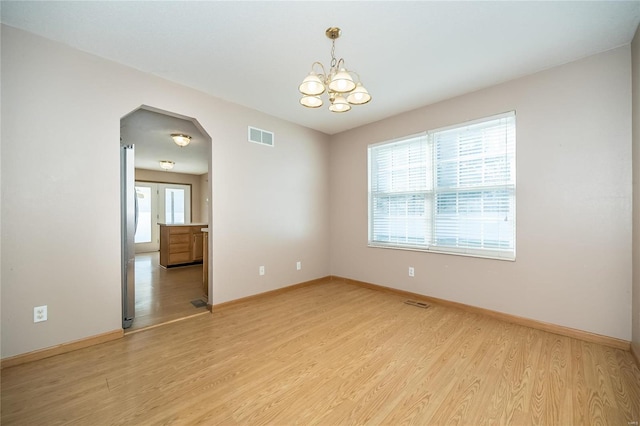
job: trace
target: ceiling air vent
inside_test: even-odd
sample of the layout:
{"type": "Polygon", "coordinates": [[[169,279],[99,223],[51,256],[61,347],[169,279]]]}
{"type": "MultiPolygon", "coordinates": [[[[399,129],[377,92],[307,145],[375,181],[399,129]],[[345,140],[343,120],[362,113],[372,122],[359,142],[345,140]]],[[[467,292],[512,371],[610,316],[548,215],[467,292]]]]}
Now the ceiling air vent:
{"type": "Polygon", "coordinates": [[[273,147],[274,145],[274,134],[271,132],[249,126],[248,129],[248,141],[252,142],[273,147]]]}

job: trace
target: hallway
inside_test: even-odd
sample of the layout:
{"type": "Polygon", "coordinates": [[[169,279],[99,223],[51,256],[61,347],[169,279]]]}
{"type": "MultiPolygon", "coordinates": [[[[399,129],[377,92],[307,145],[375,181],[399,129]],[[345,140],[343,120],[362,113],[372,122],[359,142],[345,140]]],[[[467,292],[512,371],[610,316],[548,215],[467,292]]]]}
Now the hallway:
{"type": "Polygon", "coordinates": [[[206,306],[196,308],[190,301],[201,300],[206,303],[206,298],[202,292],[202,265],[196,265],[166,269],[159,266],[159,252],[135,254],[135,295],[136,299],[135,308],[135,317],[132,327],[125,331],[129,332],[202,313],[207,312],[206,306]]]}

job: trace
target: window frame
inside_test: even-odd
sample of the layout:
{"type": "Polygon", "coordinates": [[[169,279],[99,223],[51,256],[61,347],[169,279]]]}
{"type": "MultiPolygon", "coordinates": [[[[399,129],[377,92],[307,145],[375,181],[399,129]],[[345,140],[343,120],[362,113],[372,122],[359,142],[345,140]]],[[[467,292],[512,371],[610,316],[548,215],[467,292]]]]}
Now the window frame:
{"type": "MultiPolygon", "coordinates": [[[[431,252],[503,260],[515,261],[516,251],[516,111],[510,111],[419,133],[369,145],[367,150],[368,196],[368,247],[431,252]],[[486,184],[485,178],[481,178],[484,184],[467,187],[461,186],[459,182],[446,190],[437,185],[437,172],[439,163],[437,158],[435,137],[451,130],[460,130],[502,119],[510,120],[505,123],[505,147],[501,175],[505,180],[491,184],[486,184]],[[491,240],[479,240],[480,247],[458,246],[459,240],[453,245],[438,245],[436,222],[444,220],[444,216],[438,211],[441,194],[447,193],[456,194],[456,207],[460,208],[460,194],[477,192],[485,193],[495,190],[500,196],[494,216],[505,214],[505,224],[501,224],[496,217],[490,220],[477,222],[475,226],[499,228],[498,233],[503,232],[503,227],[509,231],[509,238],[496,240],[496,248],[485,247],[491,240]],[[430,180],[425,189],[396,192],[379,190],[380,185],[379,180],[373,181],[376,173],[373,152],[394,145],[416,143],[421,139],[426,145],[428,169],[425,179],[430,180]],[[392,197],[397,195],[399,200],[404,196],[406,206],[410,204],[409,197],[423,194],[425,198],[425,209],[429,209],[421,220],[424,222],[424,239],[420,230],[415,233],[405,233],[403,239],[393,235],[390,229],[403,221],[394,222],[388,219],[391,215],[374,218],[374,202],[380,203],[386,196],[389,206],[392,202],[392,197]],[[388,241],[374,240],[374,227],[382,223],[388,226],[388,241]],[[405,240],[412,235],[418,235],[413,244],[405,240]],[[505,242],[512,243],[512,247],[502,248],[498,246],[505,242]]],[[[491,211],[486,205],[487,196],[481,196],[482,210],[475,220],[479,217],[483,219],[491,211]]],[[[473,221],[458,221],[454,222],[454,227],[472,226],[473,221]]],[[[406,214],[404,219],[407,223],[412,220],[410,215],[406,214]]],[[[459,160],[455,164],[459,168],[463,162],[459,160]]],[[[388,187],[394,184],[385,182],[388,187]]],[[[493,153],[493,159],[498,157],[493,153]]],[[[459,148],[460,142],[456,139],[459,148]]],[[[486,146],[483,139],[483,148],[486,146]]]]}

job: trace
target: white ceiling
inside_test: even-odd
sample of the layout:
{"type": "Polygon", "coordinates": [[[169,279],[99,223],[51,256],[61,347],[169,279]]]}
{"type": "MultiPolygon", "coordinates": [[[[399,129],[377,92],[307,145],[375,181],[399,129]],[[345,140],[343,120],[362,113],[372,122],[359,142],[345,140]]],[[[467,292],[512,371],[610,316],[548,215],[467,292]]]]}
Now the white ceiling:
{"type": "Polygon", "coordinates": [[[123,143],[128,145],[133,144],[135,149],[135,167],[141,169],[160,170],[159,162],[163,160],[173,161],[175,165],[171,172],[199,175],[207,173],[210,155],[211,140],[209,136],[203,133],[193,120],[186,117],[178,117],[150,108],[141,108],[121,118],[121,125],[120,136],[123,143]],[[170,136],[175,133],[188,135],[192,137],[189,145],[185,147],[178,147],[170,136]]]}
{"type": "Polygon", "coordinates": [[[328,134],[334,134],[429,104],[523,76],[629,43],[640,21],[640,1],[511,1],[497,2],[411,1],[363,1],[341,2],[319,1],[168,1],[88,1],[3,1],[0,6],[2,22],[222,98],[328,134]],[[307,109],[299,105],[298,86],[314,61],[330,62],[331,41],[325,36],[325,29],[333,25],[342,28],[342,37],[336,41],[336,57],[344,58],[347,68],[356,71],[374,99],[343,114],[330,113],[326,108],[307,109]]]}

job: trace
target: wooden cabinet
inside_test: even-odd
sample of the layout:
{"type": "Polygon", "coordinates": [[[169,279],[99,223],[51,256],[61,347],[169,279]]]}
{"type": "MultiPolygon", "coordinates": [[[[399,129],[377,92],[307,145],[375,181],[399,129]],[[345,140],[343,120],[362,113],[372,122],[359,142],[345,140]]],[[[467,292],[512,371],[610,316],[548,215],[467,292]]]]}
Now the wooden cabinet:
{"type": "Polygon", "coordinates": [[[204,252],[203,251],[204,238],[203,233],[199,227],[200,231],[198,232],[192,232],[192,257],[194,261],[202,261],[204,252]]]}
{"type": "Polygon", "coordinates": [[[203,259],[203,244],[202,225],[172,225],[160,224],[160,265],[166,267],[177,265],[193,263],[201,263],[203,259]]]}

